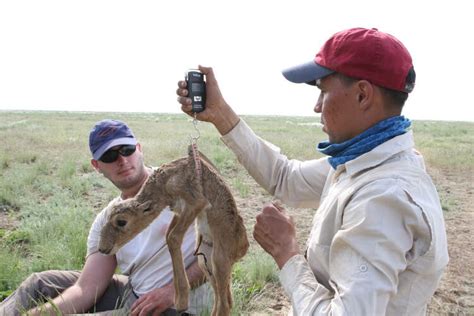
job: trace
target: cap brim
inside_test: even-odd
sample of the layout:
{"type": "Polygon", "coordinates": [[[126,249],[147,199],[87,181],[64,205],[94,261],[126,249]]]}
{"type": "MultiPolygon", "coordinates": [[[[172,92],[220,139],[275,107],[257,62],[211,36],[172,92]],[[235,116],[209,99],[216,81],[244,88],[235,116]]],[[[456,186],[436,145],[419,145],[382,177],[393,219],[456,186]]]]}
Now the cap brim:
{"type": "Polygon", "coordinates": [[[289,68],[282,71],[283,76],[288,80],[295,83],[303,83],[314,84],[316,80],[320,79],[329,75],[333,73],[334,71],[324,67],[317,64],[313,61],[311,61],[306,63],[289,68]]]}
{"type": "Polygon", "coordinates": [[[137,140],[135,138],[131,137],[123,137],[125,138],[120,138],[114,139],[109,142],[106,143],[99,148],[93,155],[93,159],[97,160],[101,159],[100,158],[106,151],[115,146],[124,145],[135,145],[137,144],[137,140]]]}

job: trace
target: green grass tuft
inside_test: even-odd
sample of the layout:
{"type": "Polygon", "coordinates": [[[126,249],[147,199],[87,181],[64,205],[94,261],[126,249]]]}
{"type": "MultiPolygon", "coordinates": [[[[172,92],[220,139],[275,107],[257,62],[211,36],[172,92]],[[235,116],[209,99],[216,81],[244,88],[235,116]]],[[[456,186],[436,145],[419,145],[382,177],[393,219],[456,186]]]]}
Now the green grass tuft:
{"type": "Polygon", "coordinates": [[[252,298],[260,293],[266,284],[270,282],[274,283],[278,281],[277,270],[277,266],[271,257],[260,249],[254,253],[250,253],[239,262],[234,265],[232,290],[234,300],[233,315],[241,315],[242,312],[246,311],[252,298]]]}

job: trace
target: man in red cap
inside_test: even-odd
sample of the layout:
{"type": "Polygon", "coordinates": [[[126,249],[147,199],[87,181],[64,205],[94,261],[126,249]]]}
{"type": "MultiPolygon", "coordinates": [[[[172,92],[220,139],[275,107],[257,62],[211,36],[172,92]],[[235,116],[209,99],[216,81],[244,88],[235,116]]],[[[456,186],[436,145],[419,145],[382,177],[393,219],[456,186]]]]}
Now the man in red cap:
{"type": "MultiPolygon", "coordinates": [[[[288,160],[277,147],[259,138],[235,113],[222,96],[211,68],[199,67],[207,79],[207,95],[206,110],[197,114],[197,118],[214,124],[222,136],[222,140],[236,155],[239,161],[256,181],[277,199],[290,206],[317,208],[306,250],[303,254],[296,240],[295,225],[282,206],[271,203],[264,206],[256,221],[253,237],[274,259],[280,269],[280,281],[291,300],[293,315],[423,315],[448,262],[447,243],[442,211],[435,187],[426,172],[423,159],[414,149],[413,133],[409,128],[411,122],[401,115],[402,108],[415,83],[415,73],[410,54],[401,42],[391,35],[374,29],[352,28],[334,34],[323,46],[312,61],[283,71],[283,75],[292,82],[314,85],[322,90],[313,111],[320,113],[324,131],[329,139],[318,144],[317,149],[329,157],[307,161],[288,160]]],[[[178,98],[185,113],[193,116],[185,81],[179,81],[177,90],[178,98]]]]}
{"type": "MultiPolygon", "coordinates": [[[[93,223],[88,236],[86,260],[82,271],[46,271],[33,274],[21,284],[17,290],[0,304],[0,315],[18,315],[47,300],[52,301],[29,311],[27,315],[42,315],[71,314],[88,312],[103,315],[130,315],[134,316],[157,315],[177,315],[174,305],[173,269],[165,235],[174,214],[168,207],[144,230],[121,248],[115,255],[107,256],[100,253],[98,247],[102,228],[106,223],[112,203],[134,197],[153,171],[150,167],[145,166],[141,144],[136,139],[131,129],[122,121],[106,119],[96,123],[89,136],[89,145],[92,156],[91,162],[94,168],[114,184],[120,191],[120,195],[98,214],[93,223]],[[118,267],[122,274],[114,274],[118,267]]],[[[184,262],[190,283],[195,288],[190,292],[189,310],[181,315],[192,315],[208,308],[209,288],[208,284],[199,285],[204,282],[204,275],[198,265],[194,253],[196,237],[194,227],[190,227],[183,238],[182,249],[184,262]]]]}

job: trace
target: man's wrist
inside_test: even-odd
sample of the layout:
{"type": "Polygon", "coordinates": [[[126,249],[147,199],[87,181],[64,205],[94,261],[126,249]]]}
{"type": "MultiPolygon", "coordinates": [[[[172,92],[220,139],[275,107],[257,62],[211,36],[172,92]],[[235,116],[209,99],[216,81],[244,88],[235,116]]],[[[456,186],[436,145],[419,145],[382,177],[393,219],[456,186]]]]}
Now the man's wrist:
{"type": "Polygon", "coordinates": [[[274,258],[280,270],[281,270],[288,261],[293,257],[299,254],[298,252],[289,252],[274,258]]]}
{"type": "Polygon", "coordinates": [[[240,120],[239,116],[235,113],[231,107],[226,104],[219,107],[219,113],[216,114],[212,122],[215,126],[221,135],[225,135],[231,131],[239,122],[240,120]]]}
{"type": "Polygon", "coordinates": [[[190,287],[191,289],[195,289],[199,287],[205,283],[206,283],[207,279],[205,275],[203,274],[200,278],[194,279],[194,280],[190,282],[190,287]]]}

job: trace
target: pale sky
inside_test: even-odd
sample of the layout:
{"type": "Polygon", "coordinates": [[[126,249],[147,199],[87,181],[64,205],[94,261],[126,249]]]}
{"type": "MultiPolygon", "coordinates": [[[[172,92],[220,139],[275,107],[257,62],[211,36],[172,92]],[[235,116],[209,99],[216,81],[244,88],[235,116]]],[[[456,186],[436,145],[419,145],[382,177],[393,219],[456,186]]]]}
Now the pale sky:
{"type": "Polygon", "coordinates": [[[311,60],[322,45],[334,32],[353,27],[374,27],[398,37],[412,54],[417,75],[417,84],[405,107],[404,114],[412,119],[451,120],[474,121],[474,101],[470,93],[474,88],[474,48],[473,41],[474,21],[469,1],[454,0],[450,1],[315,1],[244,0],[236,1],[213,0],[147,1],[90,0],[72,1],[10,1],[0,0],[0,110],[24,109],[29,110],[46,110],[180,113],[175,93],[177,81],[183,78],[185,70],[200,64],[213,67],[225,98],[238,114],[289,115],[316,116],[312,111],[318,95],[317,89],[304,84],[291,84],[281,74],[281,69],[311,60]]]}

